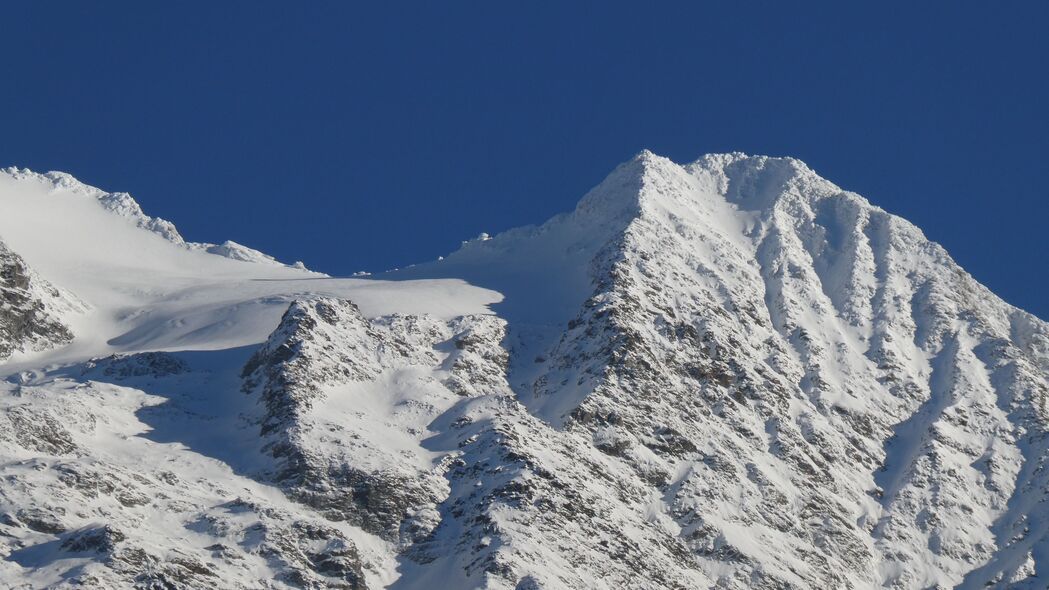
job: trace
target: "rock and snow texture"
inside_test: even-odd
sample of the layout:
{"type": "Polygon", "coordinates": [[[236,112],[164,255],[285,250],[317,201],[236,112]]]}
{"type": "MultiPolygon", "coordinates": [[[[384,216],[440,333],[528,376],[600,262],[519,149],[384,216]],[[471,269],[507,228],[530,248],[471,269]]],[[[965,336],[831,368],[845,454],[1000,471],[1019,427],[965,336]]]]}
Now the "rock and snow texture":
{"type": "Polygon", "coordinates": [[[436,262],[366,279],[329,279],[228,241],[221,246],[186,244],[172,224],[146,216],[130,197],[89,188],[60,173],[0,172],[1,351],[0,419],[0,582],[11,587],[322,588],[1043,588],[1049,574],[1048,441],[1049,325],[1005,303],[971,278],[917,228],[819,177],[799,160],[715,154],[683,166],[644,151],[587,194],[575,209],[543,224],[473,241],[436,262]]]}
{"type": "Polygon", "coordinates": [[[44,350],[70,342],[73,336],[68,327],[62,323],[62,315],[79,311],[80,306],[76,300],[44,281],[29,268],[22,258],[9,249],[0,240],[0,360],[5,360],[15,354],[44,350]]]}

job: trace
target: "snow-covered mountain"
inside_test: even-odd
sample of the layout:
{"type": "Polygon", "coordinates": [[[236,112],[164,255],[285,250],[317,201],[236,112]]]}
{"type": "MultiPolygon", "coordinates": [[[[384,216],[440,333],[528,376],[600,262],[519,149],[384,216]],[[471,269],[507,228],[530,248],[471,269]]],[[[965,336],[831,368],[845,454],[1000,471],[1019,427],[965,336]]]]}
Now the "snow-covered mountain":
{"type": "Polygon", "coordinates": [[[572,210],[545,223],[470,241],[443,259],[366,279],[330,278],[241,246],[186,243],[171,223],[146,216],[130,196],[86,187],[65,174],[6,169],[0,176],[0,585],[12,587],[269,588],[1042,588],[1049,573],[1048,439],[1049,326],[980,286],[917,228],[823,179],[796,159],[711,154],[684,167],[645,151],[613,172],[572,210]]]}

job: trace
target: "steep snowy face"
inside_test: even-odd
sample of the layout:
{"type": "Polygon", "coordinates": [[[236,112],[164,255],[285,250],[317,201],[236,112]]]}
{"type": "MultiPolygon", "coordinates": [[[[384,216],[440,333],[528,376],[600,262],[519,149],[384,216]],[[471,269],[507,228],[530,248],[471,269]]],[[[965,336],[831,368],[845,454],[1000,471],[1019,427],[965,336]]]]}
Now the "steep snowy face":
{"type": "Polygon", "coordinates": [[[1039,587],[1049,568],[1049,521],[1043,513],[1049,481],[1045,396],[1049,395],[1049,326],[990,294],[913,226],[823,179],[798,160],[720,153],[683,166],[645,151],[616,169],[572,210],[544,224],[471,240],[446,258],[367,280],[322,278],[231,242],[218,246],[186,244],[171,225],[145,216],[132,200],[80,185],[64,175],[0,174],[0,205],[22,219],[0,216],[4,289],[19,305],[2,308],[0,339],[29,351],[0,366],[0,474],[0,581],[37,587],[60,584],[343,588],[818,588],[1039,587]],[[69,242],[40,239],[61,229],[69,242]]]}
{"type": "Polygon", "coordinates": [[[1043,436],[1047,365],[1045,323],[1007,305],[975,282],[911,225],[832,185],[795,160],[712,155],[684,168],[648,155],[640,211],[608,258],[594,266],[597,289],[548,358],[552,368],[533,384],[534,405],[555,421],[569,415],[568,429],[584,426],[642,475],[654,479],[682,540],[699,556],[733,566],[720,580],[753,585],[866,585],[871,580],[898,587],[948,586],[1024,576],[1030,555],[1011,546],[1000,550],[1012,563],[996,571],[969,572],[995,555],[994,546],[1028,534],[1009,525],[1008,502],[1023,490],[1020,468],[1043,459],[1018,439],[1043,436]]]}
{"type": "Polygon", "coordinates": [[[173,224],[166,220],[146,215],[139,204],[126,192],[109,193],[97,188],[82,183],[69,174],[60,172],[36,173],[29,170],[12,167],[0,170],[0,183],[7,191],[31,198],[47,198],[39,195],[46,194],[60,199],[72,196],[85,204],[92,204],[162,238],[167,241],[189,249],[202,250],[237,260],[275,262],[272,258],[260,252],[230,241],[221,245],[186,242],[173,224]]]}

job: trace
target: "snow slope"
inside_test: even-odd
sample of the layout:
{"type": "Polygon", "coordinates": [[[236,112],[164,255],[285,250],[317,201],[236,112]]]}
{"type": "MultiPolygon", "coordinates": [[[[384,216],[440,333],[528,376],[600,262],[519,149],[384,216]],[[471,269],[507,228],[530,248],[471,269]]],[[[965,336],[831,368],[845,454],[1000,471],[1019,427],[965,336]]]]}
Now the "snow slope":
{"type": "Polygon", "coordinates": [[[499,295],[471,287],[458,280],[425,281],[408,285],[349,279],[335,279],[297,267],[280,265],[264,254],[228,241],[221,246],[186,243],[171,223],[146,216],[126,193],[108,193],[80,184],[67,175],[56,173],[41,175],[11,168],[0,174],[0,198],[5,212],[0,218],[0,235],[8,246],[51,283],[77,296],[92,311],[63,317],[78,337],[69,349],[48,355],[46,361],[128,351],[232,348],[263,341],[294,297],[330,294],[353,299],[373,316],[398,311],[425,312],[447,317],[484,311],[499,295]]]}
{"type": "Polygon", "coordinates": [[[185,242],[171,223],[146,216],[129,196],[86,187],[67,175],[9,169],[0,174],[0,238],[19,263],[18,309],[0,318],[13,334],[35,334],[31,345],[11,346],[0,375],[0,580],[13,587],[468,588],[816,588],[1039,587],[1049,572],[1045,398],[1049,391],[1049,325],[993,296],[912,225],[821,178],[799,160],[719,153],[683,166],[643,151],[583,197],[576,209],[540,225],[473,240],[443,259],[366,279],[332,279],[228,241],[220,246],[185,242]]]}

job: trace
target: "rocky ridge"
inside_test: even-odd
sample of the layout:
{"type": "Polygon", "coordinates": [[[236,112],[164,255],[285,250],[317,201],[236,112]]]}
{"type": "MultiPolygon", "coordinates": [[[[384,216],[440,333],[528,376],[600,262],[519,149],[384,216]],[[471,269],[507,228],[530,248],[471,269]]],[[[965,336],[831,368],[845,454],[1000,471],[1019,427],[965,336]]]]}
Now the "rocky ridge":
{"type": "Polygon", "coordinates": [[[73,296],[61,291],[38,276],[25,262],[22,258],[0,241],[0,361],[9,358],[12,354],[45,350],[69,343],[73,338],[73,334],[63,320],[64,315],[84,311],[84,305],[73,296]]]}

